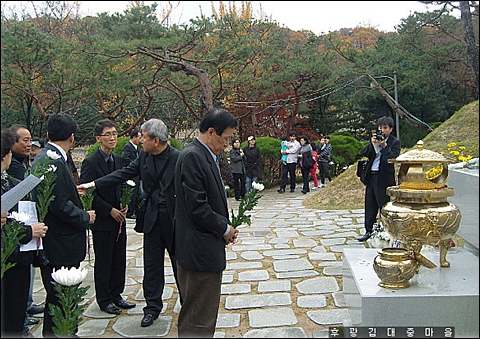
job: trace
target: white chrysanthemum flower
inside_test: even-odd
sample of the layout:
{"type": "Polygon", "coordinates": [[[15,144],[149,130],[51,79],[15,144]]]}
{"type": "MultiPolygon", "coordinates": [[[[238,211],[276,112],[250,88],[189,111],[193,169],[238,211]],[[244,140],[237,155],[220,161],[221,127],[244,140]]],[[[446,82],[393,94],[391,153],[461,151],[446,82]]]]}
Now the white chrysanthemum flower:
{"type": "Polygon", "coordinates": [[[52,164],[50,164],[47,170],[49,172],[56,172],[57,168],[58,167],[52,164]]]}
{"type": "Polygon", "coordinates": [[[62,156],[60,155],[54,151],[50,150],[47,150],[46,153],[47,157],[53,160],[56,160],[60,158],[62,156]]]}
{"type": "Polygon", "coordinates": [[[255,182],[252,183],[252,188],[256,189],[256,190],[260,191],[264,190],[265,186],[263,184],[255,182]]]}
{"type": "Polygon", "coordinates": [[[136,185],[134,181],[132,180],[128,180],[127,179],[126,184],[132,187],[134,187],[136,185]]]}
{"type": "Polygon", "coordinates": [[[86,183],[79,185],[86,189],[93,188],[95,185],[94,181],[86,183]]]}
{"type": "Polygon", "coordinates": [[[28,214],[24,212],[16,212],[14,211],[10,213],[10,217],[14,219],[19,222],[24,223],[26,223],[30,218],[29,214],[28,214]]]}
{"type": "Polygon", "coordinates": [[[60,270],[54,270],[52,274],[52,278],[61,285],[66,286],[74,286],[80,284],[85,278],[88,272],[88,271],[83,268],[78,268],[73,267],[69,269],[62,266],[60,270]]]}

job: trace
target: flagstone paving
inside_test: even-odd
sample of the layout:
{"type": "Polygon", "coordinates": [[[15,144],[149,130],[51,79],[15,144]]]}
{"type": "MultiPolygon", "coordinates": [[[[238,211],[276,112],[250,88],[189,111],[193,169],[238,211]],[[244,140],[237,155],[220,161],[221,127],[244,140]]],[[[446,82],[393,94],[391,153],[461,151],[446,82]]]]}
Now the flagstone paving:
{"type": "MultiPolygon", "coordinates": [[[[244,225],[239,227],[238,243],[227,246],[227,267],[223,274],[221,302],[215,338],[233,337],[256,338],[274,337],[295,338],[328,338],[328,326],[352,323],[342,293],[342,252],[345,247],[364,247],[369,245],[357,241],[356,237],[363,232],[363,210],[316,210],[305,208],[302,203],[306,196],[300,192],[278,195],[276,188],[261,192],[262,196],[252,213],[252,226],[244,225]]],[[[145,304],[142,288],[143,266],[142,235],[133,230],[134,220],[128,218],[127,279],[123,295],[128,301],[138,303],[135,308],[122,311],[122,315],[114,316],[101,311],[95,300],[93,281],[94,254],[81,264],[90,271],[83,285],[91,285],[85,302],[86,306],[78,333],[79,337],[113,338],[158,337],[177,338],[176,323],[180,309],[179,298],[168,254],[164,257],[166,268],[166,283],[163,295],[164,307],[158,319],[149,327],[141,327],[142,309],[145,304]]],[[[34,302],[43,305],[45,294],[37,268],[34,291],[34,302]]],[[[31,333],[41,338],[41,323],[31,327],[31,333]]],[[[237,211],[238,205],[235,199],[229,198],[229,210],[237,211]]]]}

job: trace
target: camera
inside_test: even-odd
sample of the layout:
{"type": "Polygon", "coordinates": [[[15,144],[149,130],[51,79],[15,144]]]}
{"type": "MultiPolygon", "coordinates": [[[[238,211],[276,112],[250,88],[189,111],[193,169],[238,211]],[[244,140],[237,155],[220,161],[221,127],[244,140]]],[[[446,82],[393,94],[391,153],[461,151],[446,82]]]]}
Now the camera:
{"type": "Polygon", "coordinates": [[[385,134],[381,131],[377,131],[376,134],[375,138],[377,139],[375,140],[382,141],[385,139],[385,134]]]}

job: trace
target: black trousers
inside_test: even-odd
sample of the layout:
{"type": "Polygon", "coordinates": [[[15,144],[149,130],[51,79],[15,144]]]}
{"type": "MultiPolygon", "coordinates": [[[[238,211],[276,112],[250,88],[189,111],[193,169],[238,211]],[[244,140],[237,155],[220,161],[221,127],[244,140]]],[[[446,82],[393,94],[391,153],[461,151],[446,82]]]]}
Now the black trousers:
{"type": "Polygon", "coordinates": [[[122,225],[120,234],[118,230],[102,231],[92,231],[93,237],[93,246],[95,253],[94,278],[96,298],[98,304],[101,309],[105,307],[112,302],[116,302],[122,298],[121,294],[124,290],[126,275],[126,232],[125,225],[122,225]]]}
{"type": "Polygon", "coordinates": [[[320,175],[321,184],[325,184],[325,178],[328,178],[331,182],[332,180],[329,170],[329,163],[325,161],[320,161],[318,162],[320,175]]]}
{"type": "Polygon", "coordinates": [[[364,223],[366,232],[373,232],[373,226],[376,222],[378,214],[380,210],[385,204],[389,202],[390,198],[386,193],[386,189],[378,186],[378,174],[374,174],[376,175],[371,175],[365,190],[365,216],[364,223]]]}
{"type": "Polygon", "coordinates": [[[3,278],[1,280],[1,332],[2,338],[9,337],[22,337],[22,333],[24,325],[27,304],[30,282],[30,275],[31,273],[30,266],[21,265],[17,264],[6,271],[3,278]]]}
{"type": "Polygon", "coordinates": [[[304,192],[308,192],[310,191],[309,184],[309,179],[310,169],[308,169],[301,167],[301,170],[303,182],[303,186],[302,191],[304,192]]]}
{"type": "Polygon", "coordinates": [[[172,231],[173,227],[167,210],[163,208],[159,210],[155,225],[149,233],[144,234],[143,238],[144,250],[144,269],[143,288],[146,305],[143,309],[144,314],[153,314],[155,317],[159,315],[163,307],[162,295],[164,290],[165,280],[164,264],[165,250],[168,252],[178,289],[180,293],[180,300],[182,303],[182,295],[178,284],[176,260],[172,252],[173,238],[172,231]]]}
{"type": "Polygon", "coordinates": [[[235,195],[235,199],[239,199],[244,197],[245,196],[246,184],[246,178],[245,174],[236,173],[232,173],[233,177],[235,195]]]}
{"type": "Polygon", "coordinates": [[[281,182],[280,187],[281,189],[285,189],[287,184],[287,177],[290,176],[290,189],[293,190],[296,188],[296,175],[295,170],[296,172],[297,163],[287,163],[286,165],[282,165],[281,178],[281,182]]]}
{"type": "MultiPolygon", "coordinates": [[[[61,308],[61,305],[59,300],[54,289],[54,285],[51,283],[55,281],[54,280],[51,275],[54,270],[59,270],[63,266],[68,269],[72,267],[80,268],[80,263],[74,265],[56,265],[48,264],[42,267],[41,268],[42,280],[46,293],[45,306],[43,326],[43,334],[42,332],[44,338],[52,338],[56,337],[53,331],[54,324],[52,315],[50,315],[50,304],[56,305],[61,308]]],[[[77,329],[75,333],[79,330],[77,329]]]]}

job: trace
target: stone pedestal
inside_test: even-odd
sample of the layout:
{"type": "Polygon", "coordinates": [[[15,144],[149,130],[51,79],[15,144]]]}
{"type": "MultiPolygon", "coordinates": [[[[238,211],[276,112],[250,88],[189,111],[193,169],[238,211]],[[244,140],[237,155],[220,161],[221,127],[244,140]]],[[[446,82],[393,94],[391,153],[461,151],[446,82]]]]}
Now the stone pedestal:
{"type": "Polygon", "coordinates": [[[478,224],[479,188],[479,169],[470,169],[464,168],[465,163],[461,163],[459,164],[454,164],[449,166],[448,186],[455,188],[455,195],[449,198],[448,200],[456,205],[460,210],[462,217],[458,231],[456,233],[475,248],[477,254],[479,249],[479,229],[478,224]]]}
{"type": "Polygon", "coordinates": [[[429,247],[422,250],[422,254],[436,264],[437,268],[429,269],[422,266],[419,271],[410,281],[411,287],[397,290],[383,288],[378,285],[380,281],[373,269],[373,260],[378,253],[378,249],[344,249],[343,266],[343,287],[345,299],[353,322],[343,326],[396,327],[455,327],[455,337],[478,338],[479,331],[479,258],[462,248],[456,253],[448,252],[448,257],[451,264],[450,268],[441,268],[439,264],[439,253],[429,247]]]}

